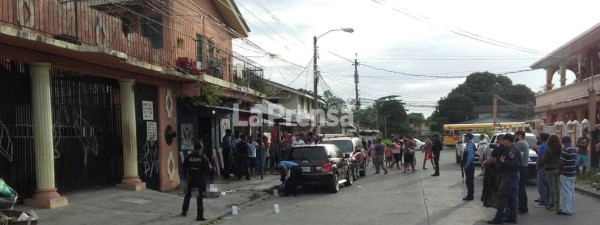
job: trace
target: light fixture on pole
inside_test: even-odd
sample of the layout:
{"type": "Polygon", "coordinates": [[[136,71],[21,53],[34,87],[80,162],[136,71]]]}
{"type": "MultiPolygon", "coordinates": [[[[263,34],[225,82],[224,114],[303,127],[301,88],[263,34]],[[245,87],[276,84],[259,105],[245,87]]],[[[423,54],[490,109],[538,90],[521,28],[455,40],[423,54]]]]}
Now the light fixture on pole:
{"type": "Polygon", "coordinates": [[[314,88],[313,97],[314,103],[313,107],[314,115],[314,127],[313,129],[314,133],[318,133],[317,129],[319,124],[317,116],[318,115],[317,111],[318,107],[318,95],[317,91],[318,85],[318,70],[317,61],[318,55],[317,40],[327,34],[334,31],[343,31],[349,33],[353,33],[355,29],[351,28],[342,28],[340,29],[335,29],[328,31],[323,34],[319,36],[314,36],[313,41],[313,68],[314,88]]]}

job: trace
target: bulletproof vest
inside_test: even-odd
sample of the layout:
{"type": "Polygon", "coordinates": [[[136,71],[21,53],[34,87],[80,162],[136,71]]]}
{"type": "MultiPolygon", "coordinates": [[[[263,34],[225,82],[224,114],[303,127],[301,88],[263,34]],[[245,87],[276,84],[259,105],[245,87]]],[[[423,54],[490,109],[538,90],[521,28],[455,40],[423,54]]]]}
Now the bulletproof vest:
{"type": "Polygon", "coordinates": [[[189,166],[188,171],[190,176],[201,176],[205,173],[204,169],[206,165],[208,162],[205,156],[201,155],[193,154],[189,156],[189,166]]]}

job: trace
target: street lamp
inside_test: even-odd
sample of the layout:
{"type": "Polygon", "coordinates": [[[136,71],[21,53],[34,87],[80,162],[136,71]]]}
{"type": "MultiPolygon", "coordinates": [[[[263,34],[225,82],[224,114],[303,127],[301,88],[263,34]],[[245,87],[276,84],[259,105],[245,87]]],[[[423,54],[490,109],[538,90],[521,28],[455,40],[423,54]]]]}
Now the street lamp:
{"type": "Polygon", "coordinates": [[[314,90],[313,94],[314,100],[314,107],[313,109],[315,114],[314,117],[314,133],[319,133],[317,132],[318,124],[317,117],[318,113],[316,111],[318,108],[318,95],[317,93],[318,79],[317,52],[317,40],[327,34],[334,31],[343,31],[349,33],[353,33],[355,29],[351,28],[342,28],[340,29],[335,29],[328,31],[323,34],[319,36],[314,36],[313,41],[314,45],[313,62],[313,66],[314,90]]]}

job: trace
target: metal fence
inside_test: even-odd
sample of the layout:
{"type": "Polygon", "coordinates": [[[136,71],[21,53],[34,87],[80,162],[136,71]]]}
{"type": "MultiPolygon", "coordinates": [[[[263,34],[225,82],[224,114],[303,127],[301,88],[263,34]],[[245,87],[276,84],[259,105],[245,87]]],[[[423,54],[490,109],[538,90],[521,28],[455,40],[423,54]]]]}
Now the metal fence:
{"type": "Polygon", "coordinates": [[[173,70],[197,75],[206,74],[230,81],[234,81],[238,71],[263,71],[258,64],[234,54],[231,48],[231,40],[236,37],[223,22],[217,21],[203,9],[187,5],[192,9],[183,10],[181,1],[167,0],[2,0],[0,4],[0,25],[7,26],[52,40],[58,40],[77,45],[90,46],[85,50],[103,53],[113,51],[125,53],[128,61],[143,62],[161,66],[166,70],[173,70]]]}

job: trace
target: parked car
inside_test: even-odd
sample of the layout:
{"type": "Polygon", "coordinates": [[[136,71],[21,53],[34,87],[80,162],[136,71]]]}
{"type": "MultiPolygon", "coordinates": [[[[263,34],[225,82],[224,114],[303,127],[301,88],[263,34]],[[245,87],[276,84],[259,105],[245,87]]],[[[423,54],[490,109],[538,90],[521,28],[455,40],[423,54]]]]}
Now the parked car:
{"type": "MultiPolygon", "coordinates": [[[[530,133],[526,133],[525,140],[529,145],[530,149],[529,150],[529,156],[528,163],[527,168],[528,166],[527,178],[535,178],[537,177],[537,173],[536,169],[537,161],[538,156],[536,150],[533,150],[538,148],[537,142],[537,138],[534,134],[530,133]]],[[[490,143],[490,149],[489,147],[487,152],[486,150],[486,154],[488,157],[491,155],[491,151],[498,146],[498,140],[503,137],[505,133],[499,133],[494,135],[493,136],[490,143]]],[[[510,133],[513,134],[515,133],[510,133]]]]}
{"type": "Polygon", "coordinates": [[[353,174],[351,171],[351,159],[349,155],[345,156],[339,148],[332,144],[317,144],[315,145],[310,145],[298,146],[290,148],[287,160],[298,163],[302,170],[302,175],[299,184],[300,186],[321,185],[326,187],[331,193],[338,193],[341,182],[348,186],[352,185],[354,179],[353,174]]]}
{"type": "Polygon", "coordinates": [[[423,145],[424,147],[425,142],[423,142],[415,138],[414,140],[415,144],[415,148],[418,149],[423,150],[423,145]]]}
{"type": "MultiPolygon", "coordinates": [[[[456,163],[461,163],[462,155],[463,155],[463,151],[466,151],[465,134],[463,134],[457,142],[457,143],[455,147],[456,151],[455,160],[456,158],[456,163]]],[[[475,151],[474,162],[477,164],[481,163],[481,158],[476,148],[475,151]]],[[[481,134],[473,133],[474,136],[473,141],[475,144],[476,147],[478,142],[479,142],[479,138],[481,134]]],[[[490,142],[490,139],[488,135],[484,134],[483,134],[488,143],[490,142]]]]}
{"type": "Polygon", "coordinates": [[[341,137],[337,138],[332,138],[324,140],[322,144],[334,144],[344,153],[345,157],[349,155],[352,160],[352,167],[351,169],[353,173],[354,180],[356,180],[358,176],[366,176],[367,170],[366,159],[367,153],[362,144],[360,139],[356,137],[341,137]]]}

